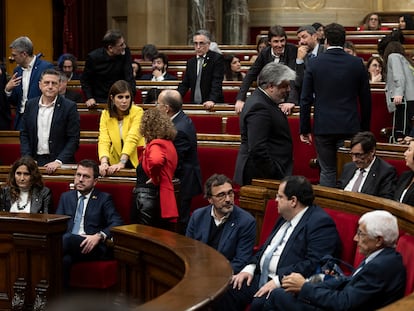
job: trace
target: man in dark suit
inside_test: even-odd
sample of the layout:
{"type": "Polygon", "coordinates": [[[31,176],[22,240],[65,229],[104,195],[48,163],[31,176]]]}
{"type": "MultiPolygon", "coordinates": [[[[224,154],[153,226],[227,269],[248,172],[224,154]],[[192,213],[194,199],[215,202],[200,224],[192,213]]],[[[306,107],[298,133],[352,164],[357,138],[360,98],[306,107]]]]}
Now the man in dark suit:
{"type": "Polygon", "coordinates": [[[306,282],[306,278],[299,273],[293,273],[283,278],[282,287],[271,292],[263,310],[299,311],[314,310],[377,310],[403,297],[406,283],[406,274],[401,255],[395,251],[395,247],[399,233],[396,217],[383,209],[366,213],[359,219],[359,227],[354,239],[357,243],[360,251],[366,258],[350,277],[331,278],[320,283],[306,282]]]}
{"type": "Polygon", "coordinates": [[[375,155],[376,147],[376,141],[374,135],[370,132],[358,132],[351,140],[351,147],[350,154],[352,158],[352,162],[346,163],[344,166],[341,177],[338,182],[338,187],[345,190],[359,192],[386,198],[393,199],[395,184],[397,176],[395,167],[375,155]]]}
{"type": "Polygon", "coordinates": [[[196,209],[192,215],[186,232],[186,236],[203,242],[214,248],[225,256],[229,261],[233,269],[233,273],[236,274],[248,263],[252,255],[256,237],[256,224],[255,220],[251,214],[234,204],[234,192],[231,180],[227,176],[219,174],[214,174],[206,180],[204,193],[210,204],[208,206],[196,209]]]}
{"type": "Polygon", "coordinates": [[[11,105],[16,106],[16,114],[14,122],[14,130],[22,130],[22,117],[25,111],[25,107],[28,100],[37,97],[41,95],[41,91],[39,87],[39,83],[42,72],[47,69],[53,68],[52,64],[40,59],[41,55],[33,55],[33,45],[31,41],[28,37],[19,37],[13,41],[10,45],[12,59],[15,61],[18,66],[14,70],[12,76],[5,87],[6,94],[11,105]]]}
{"type": "Polygon", "coordinates": [[[152,59],[152,68],[153,70],[151,74],[145,74],[140,77],[141,80],[160,81],[174,80],[178,80],[178,78],[172,74],[168,73],[168,58],[166,54],[162,53],[157,53],[152,59]]]}
{"type": "Polygon", "coordinates": [[[53,69],[48,69],[42,73],[39,84],[42,93],[41,97],[34,98],[27,102],[25,111],[22,121],[22,129],[20,133],[21,155],[29,155],[35,159],[39,166],[45,166],[48,173],[52,173],[64,163],[75,163],[74,155],[79,146],[80,132],[80,119],[76,104],[58,95],[60,80],[60,73],[53,69]]]}
{"type": "Polygon", "coordinates": [[[370,127],[371,109],[371,96],[367,71],[361,59],[357,58],[346,53],[343,49],[345,41],[345,28],[341,25],[333,23],[326,26],[325,31],[327,46],[326,52],[321,54],[317,57],[310,59],[306,68],[302,89],[300,105],[300,137],[301,141],[308,144],[312,143],[311,128],[311,108],[314,104],[314,135],[319,164],[321,169],[320,174],[320,186],[336,187],[336,156],[337,148],[342,145],[345,139],[349,139],[359,131],[368,131],[370,127]]]}
{"type": "Polygon", "coordinates": [[[61,79],[59,87],[59,95],[68,99],[76,103],[83,103],[84,101],[83,97],[81,92],[73,90],[67,88],[68,79],[67,75],[63,72],[60,72],[61,76],[61,79]]]}
{"type": "Polygon", "coordinates": [[[326,255],[331,255],[335,256],[340,247],[340,241],[334,221],[323,209],[313,204],[314,196],[312,185],[304,176],[288,176],[281,182],[276,197],[278,204],[278,211],[280,215],[269,237],[250,262],[241,272],[233,276],[227,292],[213,304],[213,310],[233,311],[244,310],[247,304],[251,303],[250,311],[262,310],[266,297],[275,289],[279,288],[284,276],[294,272],[300,273],[308,277],[313,275],[322,257],[326,255]]]}
{"type": "MultiPolygon", "coordinates": [[[[257,80],[258,75],[266,64],[273,62],[283,64],[294,70],[295,70],[295,61],[297,53],[297,46],[287,42],[287,36],[285,31],[282,26],[276,25],[271,27],[270,28],[268,34],[269,46],[263,49],[254,63],[247,72],[244,78],[236,99],[235,109],[237,113],[241,112],[245,102],[247,93],[252,83],[257,80]]],[[[298,96],[294,87],[293,81],[291,87],[291,92],[289,92],[289,96],[284,101],[286,105],[287,112],[298,102],[298,96]]]]}
{"type": "Polygon", "coordinates": [[[111,254],[105,243],[106,239],[111,238],[111,233],[110,231],[112,227],[122,225],[123,221],[117,212],[113,203],[111,195],[100,191],[94,188],[98,180],[99,170],[97,163],[91,160],[82,160],[78,164],[74,180],[74,185],[75,189],[64,193],[61,195],[56,213],[57,214],[70,216],[66,232],[63,236],[63,250],[64,262],[63,266],[65,287],[69,286],[70,271],[72,263],[79,261],[101,260],[111,258],[111,254]]]}
{"type": "Polygon", "coordinates": [[[295,70],[296,72],[296,77],[295,84],[298,94],[301,94],[302,87],[304,74],[305,69],[309,60],[310,59],[316,57],[325,51],[323,44],[319,43],[317,32],[313,26],[309,25],[305,25],[298,28],[297,32],[298,42],[299,47],[297,53],[295,70]]]}
{"type": "Polygon", "coordinates": [[[224,61],[222,55],[209,49],[211,41],[211,36],[209,32],[205,30],[199,30],[193,35],[193,40],[196,56],[188,60],[186,66],[186,71],[183,80],[178,86],[178,90],[182,97],[184,97],[188,90],[191,89],[191,101],[203,105],[206,109],[210,109],[217,103],[222,103],[224,100],[222,89],[222,84],[224,73],[224,61]],[[200,73],[199,82],[199,90],[197,84],[198,73],[200,73]]]}
{"type": "Polygon", "coordinates": [[[92,51],[87,56],[83,73],[80,79],[81,85],[86,97],[86,104],[88,107],[96,105],[96,103],[106,103],[107,101],[109,90],[113,83],[119,80],[125,80],[130,84],[133,95],[132,98],[134,98],[136,90],[136,82],[132,72],[132,61],[130,49],[126,45],[124,38],[121,32],[117,30],[108,30],[104,36],[102,42],[103,46],[92,51]]]}
{"type": "Polygon", "coordinates": [[[157,108],[165,112],[172,120],[178,133],[173,142],[177,152],[178,158],[178,164],[174,175],[180,180],[180,197],[181,201],[179,205],[179,229],[183,234],[190,218],[191,204],[192,198],[202,192],[202,182],[201,171],[198,158],[197,147],[197,140],[196,131],[192,121],[182,110],[182,96],[175,90],[164,90],[159,95],[157,103],[157,108]]]}
{"type": "Polygon", "coordinates": [[[285,97],[290,88],[290,81],[295,80],[295,75],[294,71],[285,65],[270,62],[264,67],[258,77],[258,87],[248,99],[244,108],[240,116],[240,121],[241,143],[236,163],[234,181],[240,185],[250,184],[252,178],[260,178],[281,179],[286,176],[292,174],[293,166],[293,155],[292,140],[289,126],[286,115],[278,106],[285,97]]]}

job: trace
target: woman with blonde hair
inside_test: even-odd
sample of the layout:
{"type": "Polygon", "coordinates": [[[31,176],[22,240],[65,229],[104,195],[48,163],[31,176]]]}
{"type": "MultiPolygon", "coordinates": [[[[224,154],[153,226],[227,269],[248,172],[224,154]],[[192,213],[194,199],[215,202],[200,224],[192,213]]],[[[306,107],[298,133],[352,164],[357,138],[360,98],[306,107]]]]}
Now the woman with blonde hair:
{"type": "Polygon", "coordinates": [[[137,181],[134,190],[134,200],[131,212],[131,223],[136,223],[149,225],[167,229],[171,228],[170,224],[176,222],[178,215],[178,210],[174,191],[173,178],[178,159],[177,153],[173,143],[176,134],[176,130],[173,123],[167,115],[159,110],[155,108],[146,110],[141,121],[140,131],[146,142],[146,146],[143,155],[142,162],[137,168],[137,181]]]}
{"type": "Polygon", "coordinates": [[[110,87],[107,103],[107,108],[102,111],[100,120],[98,146],[98,153],[100,162],[99,171],[101,176],[110,175],[124,168],[136,168],[138,165],[138,153],[137,148],[144,145],[144,140],[138,131],[143,113],[143,109],[137,106],[132,103],[132,93],[129,83],[124,80],[118,80],[110,87]]]}

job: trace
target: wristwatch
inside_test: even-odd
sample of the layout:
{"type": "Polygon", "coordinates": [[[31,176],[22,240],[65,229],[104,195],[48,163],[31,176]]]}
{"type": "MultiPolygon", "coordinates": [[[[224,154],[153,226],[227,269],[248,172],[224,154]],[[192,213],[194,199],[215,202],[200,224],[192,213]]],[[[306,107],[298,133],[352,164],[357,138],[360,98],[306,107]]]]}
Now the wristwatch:
{"type": "Polygon", "coordinates": [[[125,165],[128,161],[127,159],[121,159],[120,162],[125,165]]]}
{"type": "Polygon", "coordinates": [[[99,234],[101,238],[101,241],[105,241],[106,237],[106,235],[101,231],[100,230],[99,234]]]}

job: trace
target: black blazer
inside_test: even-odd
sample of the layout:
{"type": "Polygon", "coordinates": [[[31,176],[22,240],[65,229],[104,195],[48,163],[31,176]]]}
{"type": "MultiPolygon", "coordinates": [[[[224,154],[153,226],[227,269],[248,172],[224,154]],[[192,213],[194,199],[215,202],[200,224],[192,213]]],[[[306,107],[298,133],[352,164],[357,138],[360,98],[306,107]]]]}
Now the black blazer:
{"type": "Polygon", "coordinates": [[[311,134],[311,107],[314,106],[314,135],[353,135],[361,130],[366,131],[370,130],[371,106],[371,97],[370,88],[367,71],[361,59],[348,54],[340,48],[331,48],[317,57],[309,60],[305,71],[300,103],[300,134],[311,134]]]}
{"type": "MultiPolygon", "coordinates": [[[[75,103],[59,95],[56,101],[52,119],[49,140],[49,149],[51,158],[58,159],[64,163],[76,163],[74,155],[79,146],[80,132],[80,117],[75,103]]],[[[24,115],[22,121],[23,128],[20,133],[21,155],[31,155],[34,159],[37,153],[38,135],[38,130],[37,123],[39,107],[39,97],[27,101],[24,115]]]]}
{"type": "MultiPolygon", "coordinates": [[[[46,187],[38,188],[39,187],[34,187],[31,194],[30,207],[30,213],[44,213],[46,214],[52,212],[52,194],[50,189],[46,187]]],[[[10,211],[12,203],[11,202],[10,189],[7,185],[6,187],[2,188],[0,192],[0,211],[10,211]]]]}
{"type": "MultiPolygon", "coordinates": [[[[397,177],[395,167],[378,157],[376,157],[361,189],[362,193],[373,195],[390,199],[393,199],[395,189],[395,185],[397,177]]],[[[338,181],[338,188],[344,189],[347,185],[354,175],[357,168],[354,162],[349,162],[344,165],[343,171],[341,177],[338,181]]]]}
{"type": "MultiPolygon", "coordinates": [[[[258,75],[265,65],[274,61],[271,52],[272,48],[270,46],[263,49],[256,60],[250,68],[246,74],[244,78],[239,92],[237,96],[237,100],[246,100],[246,95],[252,83],[257,80],[258,75]]],[[[287,43],[285,46],[284,54],[281,56],[280,63],[285,64],[293,70],[295,70],[297,51],[297,47],[291,43],[287,43]]],[[[292,89],[294,83],[292,82],[291,86],[291,90],[287,102],[297,103],[298,96],[295,91],[295,88],[292,89]]]]}
{"type": "Polygon", "coordinates": [[[408,204],[412,206],[414,206],[414,184],[410,184],[414,176],[414,172],[410,170],[402,173],[398,179],[394,195],[394,200],[399,201],[404,190],[410,185],[406,193],[402,202],[403,203],[408,204]]]}
{"type": "Polygon", "coordinates": [[[293,166],[293,151],[291,133],[286,115],[279,109],[278,105],[269,98],[261,89],[257,88],[248,98],[240,116],[240,123],[241,143],[236,162],[234,181],[240,185],[249,184],[252,178],[260,178],[281,179],[285,176],[292,174],[293,166]]]}
{"type": "MultiPolygon", "coordinates": [[[[212,101],[215,103],[224,103],[224,98],[222,90],[222,84],[224,73],[224,62],[221,54],[209,50],[206,55],[202,69],[202,72],[200,84],[202,98],[202,102],[208,101],[212,101]]],[[[187,62],[185,74],[182,81],[178,87],[178,91],[183,98],[190,88],[191,90],[191,101],[194,102],[194,98],[195,86],[197,78],[197,57],[192,57],[187,62]]]]}

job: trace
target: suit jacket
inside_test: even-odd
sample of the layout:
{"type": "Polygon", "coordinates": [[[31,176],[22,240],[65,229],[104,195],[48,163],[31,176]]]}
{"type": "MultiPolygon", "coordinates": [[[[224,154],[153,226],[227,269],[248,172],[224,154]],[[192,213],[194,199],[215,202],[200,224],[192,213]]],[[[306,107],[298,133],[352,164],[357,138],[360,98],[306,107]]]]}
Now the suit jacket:
{"type": "MultiPolygon", "coordinates": [[[[226,222],[223,224],[224,228],[220,239],[217,251],[221,253],[230,261],[234,274],[238,273],[248,262],[252,255],[256,237],[256,223],[252,215],[241,208],[234,205],[233,210],[226,222]]],[[[205,207],[196,209],[191,216],[189,224],[187,228],[186,236],[202,242],[207,243],[210,235],[210,225],[212,220],[211,211],[212,206],[210,205],[205,207]]]]}
{"type": "Polygon", "coordinates": [[[177,134],[173,142],[178,156],[178,161],[177,168],[175,172],[175,176],[180,179],[180,196],[183,198],[190,198],[198,194],[202,193],[202,184],[201,171],[198,158],[197,147],[197,137],[195,128],[191,119],[181,110],[172,121],[174,124],[177,131],[177,134]]]}
{"type": "MultiPolygon", "coordinates": [[[[164,76],[164,80],[162,81],[176,80],[180,80],[177,77],[171,74],[169,74],[168,71],[164,76]]],[[[140,80],[147,80],[151,81],[152,80],[154,76],[151,74],[145,74],[140,77],[140,80]]]]}
{"type": "MultiPolygon", "coordinates": [[[[52,194],[50,189],[46,187],[39,188],[35,186],[32,190],[30,204],[30,213],[44,213],[46,214],[52,211],[52,194]]],[[[10,211],[11,205],[12,205],[10,193],[10,187],[6,186],[6,187],[2,188],[0,194],[0,211],[10,211]]]]}
{"type": "MultiPolygon", "coordinates": [[[[341,242],[333,220],[323,209],[312,204],[304,214],[289,238],[281,254],[277,269],[277,274],[281,280],[284,275],[288,275],[293,272],[301,273],[303,276],[308,277],[314,273],[323,256],[328,255],[336,256],[340,248],[341,242]]],[[[285,221],[282,217],[280,217],[268,238],[253,258],[252,263],[256,264],[256,274],[260,274],[260,259],[273,238],[285,221]]]]}
{"type": "MultiPolygon", "coordinates": [[[[257,80],[259,74],[265,65],[269,63],[274,61],[273,57],[271,53],[272,48],[270,46],[263,49],[254,63],[250,68],[246,74],[244,78],[239,92],[237,96],[237,100],[246,100],[246,95],[252,83],[257,80]]],[[[296,62],[297,51],[297,47],[290,43],[286,43],[285,48],[284,54],[280,57],[280,63],[285,64],[293,70],[295,70],[296,62]]],[[[296,104],[298,101],[298,96],[294,88],[294,84],[292,81],[291,89],[287,102],[291,102],[296,104]]]]}
{"type": "Polygon", "coordinates": [[[410,184],[414,176],[414,172],[410,170],[402,173],[398,179],[394,195],[394,200],[399,201],[404,190],[409,186],[409,187],[406,193],[402,202],[403,203],[408,204],[412,206],[414,206],[414,184],[410,184]]]}
{"type": "MultiPolygon", "coordinates": [[[[404,296],[406,280],[406,272],[403,264],[401,255],[392,248],[384,248],[378,255],[362,267],[360,271],[352,277],[346,277],[338,279],[332,279],[317,284],[305,283],[298,295],[299,300],[309,301],[309,304],[317,306],[324,310],[336,310],[340,311],[344,310],[376,310],[397,300],[404,296]]],[[[304,310],[299,308],[293,310],[304,310]]]]}
{"type": "Polygon", "coordinates": [[[177,154],[172,141],[161,139],[153,139],[145,148],[142,161],[142,167],[149,178],[151,178],[154,185],[159,186],[161,214],[161,218],[178,218],[178,213],[177,204],[175,196],[173,182],[172,182],[177,163],[177,154]]]}
{"type": "Polygon", "coordinates": [[[83,103],[84,101],[84,100],[81,93],[78,92],[73,90],[67,89],[64,95],[64,97],[76,103],[83,103]]]}
{"type": "MultiPolygon", "coordinates": [[[[51,157],[59,160],[63,163],[76,163],[74,155],[79,146],[80,132],[80,117],[75,103],[60,96],[56,100],[51,125],[49,140],[49,149],[51,157]]],[[[38,128],[37,123],[39,107],[39,97],[31,99],[27,102],[25,111],[22,122],[23,127],[20,133],[21,155],[29,155],[36,159],[38,139],[38,128]]]]}
{"type": "MultiPolygon", "coordinates": [[[[385,198],[392,199],[394,195],[395,185],[397,176],[395,167],[378,157],[376,157],[361,189],[361,193],[364,193],[385,198]]],[[[357,168],[354,162],[345,163],[342,173],[341,177],[338,182],[338,188],[344,189],[347,185],[354,175],[357,168]]]]}
{"type": "Polygon", "coordinates": [[[133,94],[132,98],[135,98],[136,89],[135,80],[132,73],[132,68],[131,64],[132,60],[130,50],[127,46],[124,55],[118,55],[113,57],[109,56],[105,48],[101,47],[89,53],[86,58],[84,70],[81,76],[80,80],[82,88],[85,94],[86,99],[94,98],[99,104],[99,102],[103,103],[107,101],[109,89],[110,89],[113,83],[119,80],[125,80],[130,84],[133,94]]]}
{"type": "Polygon", "coordinates": [[[320,135],[343,134],[353,135],[359,131],[367,131],[370,129],[371,107],[371,99],[370,88],[367,71],[361,59],[348,54],[340,48],[331,48],[317,57],[310,59],[306,68],[302,89],[300,105],[300,134],[311,134],[311,106],[314,105],[314,135],[320,135]]]}
{"type": "Polygon", "coordinates": [[[240,116],[240,123],[241,143],[236,162],[234,181],[240,185],[251,182],[251,178],[261,178],[280,179],[292,173],[293,165],[293,153],[292,140],[289,126],[286,115],[279,109],[278,105],[274,102],[258,87],[247,100],[240,116]]]}
{"type": "MultiPolygon", "coordinates": [[[[47,69],[53,69],[53,64],[43,60],[41,60],[39,56],[37,56],[31,73],[28,91],[27,97],[28,101],[31,99],[42,95],[42,94],[39,88],[39,83],[42,73],[47,69]]],[[[21,83],[13,89],[11,94],[9,98],[8,98],[11,105],[16,106],[16,114],[14,122],[15,126],[15,130],[21,130],[22,126],[21,122],[22,117],[19,113],[21,108],[21,104],[23,93],[22,85],[21,83]]],[[[18,77],[22,76],[23,70],[21,66],[18,66],[14,69],[13,74],[17,73],[18,77]]]]}
{"type": "MultiPolygon", "coordinates": [[[[222,55],[213,51],[209,50],[206,55],[202,69],[202,73],[200,82],[200,86],[202,98],[202,104],[206,101],[212,101],[216,103],[220,103],[224,102],[224,98],[222,90],[222,84],[224,72],[224,63],[222,55]]],[[[195,86],[197,78],[197,57],[192,57],[187,61],[185,74],[182,81],[178,87],[178,91],[183,98],[190,88],[191,90],[191,101],[194,102],[194,98],[195,86]]]]}
{"type": "MultiPolygon", "coordinates": [[[[115,226],[123,225],[123,221],[116,209],[113,202],[112,197],[109,193],[102,192],[97,189],[93,189],[88,202],[84,216],[84,229],[86,234],[91,235],[103,231],[109,239],[111,235],[110,229],[115,226]]],[[[76,190],[72,190],[64,193],[61,195],[56,213],[60,215],[66,215],[72,217],[68,220],[67,233],[71,233],[73,228],[75,215],[76,213],[78,202],[78,194],[76,190]]]]}
{"type": "Polygon", "coordinates": [[[128,115],[124,116],[122,130],[122,138],[120,135],[118,119],[114,117],[110,117],[109,111],[106,109],[102,111],[100,119],[98,149],[99,159],[105,156],[109,158],[109,163],[112,165],[120,162],[121,153],[127,154],[133,166],[136,168],[138,164],[137,146],[144,146],[145,142],[144,138],[140,134],[139,128],[143,114],[143,110],[142,108],[132,104],[131,108],[128,115]]]}

